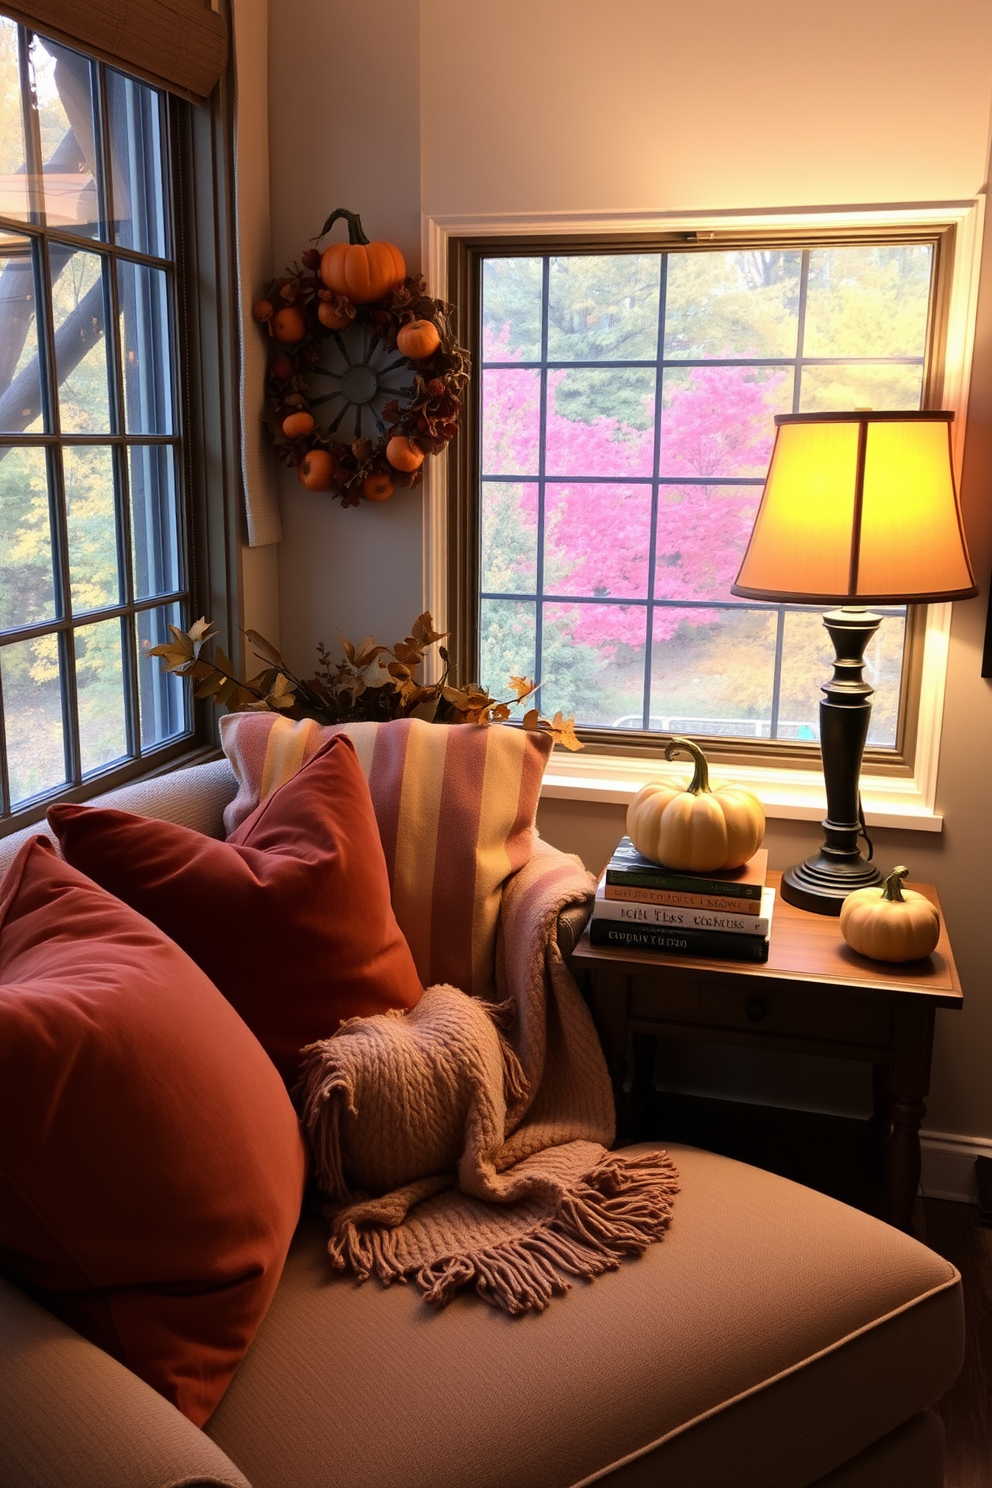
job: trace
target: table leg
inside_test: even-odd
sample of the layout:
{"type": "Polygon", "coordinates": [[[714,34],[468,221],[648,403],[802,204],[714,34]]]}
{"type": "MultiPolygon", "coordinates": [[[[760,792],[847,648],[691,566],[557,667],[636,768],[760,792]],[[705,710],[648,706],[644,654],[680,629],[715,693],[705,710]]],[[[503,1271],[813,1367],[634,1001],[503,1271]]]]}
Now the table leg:
{"type": "Polygon", "coordinates": [[[628,980],[626,974],[595,966],[591,971],[592,983],[592,1011],[612,1084],[616,1117],[617,1137],[625,1136],[627,1132],[627,1116],[624,1083],[627,1071],[627,1010],[628,980]]]}
{"type": "Polygon", "coordinates": [[[924,1098],[928,1094],[934,1020],[934,1008],[906,1002],[897,1009],[894,1060],[891,1070],[890,1101],[892,1128],[888,1156],[889,1222],[909,1233],[913,1233],[913,1216],[921,1172],[920,1128],[926,1109],[924,1098]]]}
{"type": "Polygon", "coordinates": [[[636,1138],[650,1109],[654,1092],[654,1074],[658,1045],[657,1034],[636,1032],[631,1035],[633,1076],[630,1098],[631,1134],[636,1138]]]}
{"type": "Polygon", "coordinates": [[[890,1068],[888,1064],[875,1063],[872,1067],[872,1116],[869,1124],[872,1170],[874,1176],[880,1180],[886,1171],[886,1162],[891,1126],[890,1095],[890,1068]]]}

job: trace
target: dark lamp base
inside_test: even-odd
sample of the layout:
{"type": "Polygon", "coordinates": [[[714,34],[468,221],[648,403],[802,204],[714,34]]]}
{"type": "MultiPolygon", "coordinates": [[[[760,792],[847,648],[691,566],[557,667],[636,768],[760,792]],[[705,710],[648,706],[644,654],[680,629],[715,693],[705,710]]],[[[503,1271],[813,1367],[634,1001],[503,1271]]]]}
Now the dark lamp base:
{"type": "Polygon", "coordinates": [[[815,913],[839,916],[844,899],[850,892],[881,883],[882,876],[877,868],[858,855],[839,862],[822,850],[800,864],[789,869],[783,875],[781,886],[781,897],[791,904],[815,913]]]}

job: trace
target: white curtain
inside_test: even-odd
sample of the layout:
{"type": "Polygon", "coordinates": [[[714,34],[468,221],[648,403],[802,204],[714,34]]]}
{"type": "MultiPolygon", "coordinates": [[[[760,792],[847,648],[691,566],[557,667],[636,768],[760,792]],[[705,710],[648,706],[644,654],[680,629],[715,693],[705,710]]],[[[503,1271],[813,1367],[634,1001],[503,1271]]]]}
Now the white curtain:
{"type": "Polygon", "coordinates": [[[235,82],[235,174],[241,357],[242,459],[249,547],[261,547],[280,542],[282,534],[278,500],[275,461],[263,424],[266,347],[249,309],[271,272],[268,128],[268,0],[231,0],[235,82]]]}

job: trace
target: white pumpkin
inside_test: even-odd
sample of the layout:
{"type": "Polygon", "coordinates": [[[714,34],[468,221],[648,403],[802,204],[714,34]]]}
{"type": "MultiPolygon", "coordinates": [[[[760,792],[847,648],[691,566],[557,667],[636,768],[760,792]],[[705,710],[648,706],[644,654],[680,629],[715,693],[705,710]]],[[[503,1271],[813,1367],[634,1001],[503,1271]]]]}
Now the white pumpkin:
{"type": "Polygon", "coordinates": [[[938,910],[924,895],[902,887],[902,880],[909,874],[906,867],[898,866],[888,875],[881,885],[854,891],[845,898],[841,908],[840,927],[843,937],[854,950],[872,959],[899,963],[928,956],[936,946],[941,932],[938,910]]]}
{"type": "Polygon", "coordinates": [[[678,870],[703,873],[736,868],[748,861],[761,845],[765,823],[762,805],[751,793],[737,787],[709,787],[708,766],[702,750],[692,741],[676,738],[667,745],[664,756],[670,760],[678,751],[688,752],[694,760],[693,780],[684,788],[661,782],[650,782],[641,789],[628,808],[626,821],[627,833],[637,851],[656,862],[678,870]]]}

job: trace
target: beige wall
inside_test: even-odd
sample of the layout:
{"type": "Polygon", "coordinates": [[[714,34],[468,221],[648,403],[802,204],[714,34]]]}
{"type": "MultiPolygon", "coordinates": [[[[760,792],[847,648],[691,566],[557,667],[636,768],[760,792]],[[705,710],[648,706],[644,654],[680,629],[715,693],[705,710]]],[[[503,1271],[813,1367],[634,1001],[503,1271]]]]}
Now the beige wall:
{"type": "MultiPolygon", "coordinates": [[[[329,0],[275,0],[270,11],[270,134],[273,272],[297,258],[335,207],[359,211],[369,237],[397,242],[413,270],[420,266],[420,145],[419,6],[415,0],[380,0],[373,6],[329,0]]],[[[324,494],[305,491],[294,476],[281,471],[283,535],[279,560],[282,649],[288,661],[306,669],[313,664],[318,639],[335,646],[339,632],[358,641],[371,632],[389,642],[405,637],[422,601],[422,505],[419,491],[401,491],[382,507],[366,503],[346,511],[324,494]]]]}
{"type": "Polygon", "coordinates": [[[422,108],[424,205],[429,214],[762,207],[918,201],[972,197],[983,185],[987,156],[992,8],[981,0],[834,0],[828,8],[779,0],[700,0],[695,5],[675,0],[422,0],[424,77],[422,108]]]}
{"type": "MultiPolygon", "coordinates": [[[[992,65],[992,9],[985,0],[947,0],[937,15],[929,0],[837,0],[824,27],[823,12],[774,0],[676,5],[670,0],[579,0],[384,0],[369,10],[344,0],[278,0],[269,37],[274,268],[296,256],[333,206],[358,208],[371,235],[396,240],[416,265],[422,211],[430,215],[760,208],[964,200],[982,190],[986,174],[992,65]]],[[[964,1014],[939,1016],[930,1128],[992,1138],[992,903],[981,871],[992,829],[992,685],[979,677],[986,583],[992,563],[992,233],[987,243],[963,488],[969,535],[984,597],[955,607],[938,803],[947,820],[942,836],[879,830],[876,851],[883,865],[901,861],[939,886],[969,999],[964,1014]]],[[[422,522],[418,495],[400,495],[385,506],[348,511],[287,481],[279,566],[282,646],[291,664],[309,666],[318,639],[402,634],[421,605],[422,522]]],[[[746,1059],[737,1051],[669,1052],[666,1074],[686,1087],[858,1111],[868,1101],[864,1070],[803,1061],[746,1059]]],[[[599,867],[622,830],[622,815],[612,808],[546,801],[539,816],[544,835],[599,867]]],[[[819,834],[806,823],[771,822],[767,838],[773,866],[785,867],[815,848],[819,834]]]]}

